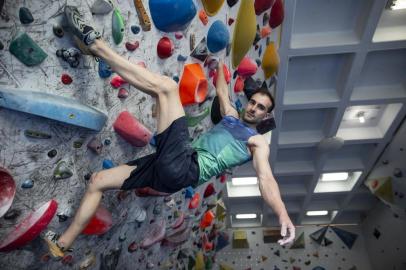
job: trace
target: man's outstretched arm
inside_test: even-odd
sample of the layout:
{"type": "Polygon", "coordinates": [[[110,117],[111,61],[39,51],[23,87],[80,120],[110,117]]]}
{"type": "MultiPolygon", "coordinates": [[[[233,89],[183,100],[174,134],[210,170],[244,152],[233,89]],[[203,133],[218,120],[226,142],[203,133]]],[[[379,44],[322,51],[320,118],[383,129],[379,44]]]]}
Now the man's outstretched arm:
{"type": "Polygon", "coordinates": [[[228,115],[233,116],[237,118],[239,118],[238,112],[236,110],[231,104],[230,98],[229,97],[228,88],[223,69],[223,63],[220,59],[217,71],[216,92],[219,99],[220,109],[221,115],[224,116],[228,115]]]}
{"type": "Polygon", "coordinates": [[[281,233],[282,239],[278,241],[279,244],[284,245],[293,241],[295,237],[295,228],[289,217],[285,206],[281,198],[281,197],[278,185],[274,177],[268,160],[269,156],[269,146],[265,139],[261,134],[250,138],[249,143],[250,149],[253,155],[253,165],[257,173],[260,191],[262,196],[268,205],[270,205],[274,212],[279,218],[279,222],[281,226],[281,233]]]}

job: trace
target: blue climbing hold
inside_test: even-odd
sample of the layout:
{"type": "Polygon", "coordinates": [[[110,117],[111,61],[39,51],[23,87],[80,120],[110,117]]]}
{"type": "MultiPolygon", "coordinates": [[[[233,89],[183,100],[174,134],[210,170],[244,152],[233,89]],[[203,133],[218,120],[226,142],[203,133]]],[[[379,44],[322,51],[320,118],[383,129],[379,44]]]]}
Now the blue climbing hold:
{"type": "Polygon", "coordinates": [[[34,184],[33,180],[29,179],[28,179],[24,181],[21,186],[22,188],[27,189],[32,188],[34,184]]]}
{"type": "Polygon", "coordinates": [[[185,198],[192,198],[195,192],[193,188],[194,187],[188,186],[185,190],[185,198]]]}
{"type": "Polygon", "coordinates": [[[153,136],[152,135],[149,143],[151,146],[157,147],[156,146],[156,131],[153,136]]]}
{"type": "Polygon", "coordinates": [[[177,58],[177,61],[181,62],[185,62],[187,60],[188,56],[184,56],[180,54],[179,54],[177,58]]]}
{"type": "Polygon", "coordinates": [[[152,19],[157,29],[166,32],[174,32],[184,30],[190,23],[196,14],[196,7],[192,0],[149,0],[149,6],[152,19]]]}
{"type": "Polygon", "coordinates": [[[229,42],[229,34],[228,30],[226,26],[222,21],[218,20],[211,25],[211,26],[208,32],[207,37],[207,46],[211,53],[216,53],[226,48],[229,42]]]}
{"type": "Polygon", "coordinates": [[[115,167],[114,163],[110,160],[108,159],[104,159],[102,165],[103,169],[109,169],[115,167]]]}
{"type": "Polygon", "coordinates": [[[141,28],[140,27],[136,25],[132,25],[131,28],[132,33],[134,34],[138,34],[140,32],[141,28]]]}
{"type": "Polygon", "coordinates": [[[241,112],[243,107],[241,102],[238,98],[235,102],[236,108],[238,112],[241,112]]]}
{"type": "Polygon", "coordinates": [[[110,76],[111,76],[112,72],[111,68],[104,60],[100,59],[99,60],[99,68],[98,73],[101,78],[106,78],[110,76]]]}

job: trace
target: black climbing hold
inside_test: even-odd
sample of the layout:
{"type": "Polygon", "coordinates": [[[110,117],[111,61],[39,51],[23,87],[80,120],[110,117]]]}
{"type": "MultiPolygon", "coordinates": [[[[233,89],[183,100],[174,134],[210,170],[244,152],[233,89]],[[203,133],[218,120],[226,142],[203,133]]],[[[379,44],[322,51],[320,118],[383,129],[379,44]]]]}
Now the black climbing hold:
{"type": "Polygon", "coordinates": [[[382,164],[385,165],[389,164],[389,161],[385,159],[385,160],[382,161],[382,164]]]}
{"type": "Polygon", "coordinates": [[[47,154],[49,158],[52,158],[56,156],[57,154],[57,150],[53,149],[51,150],[47,153],[47,154]]]}
{"type": "Polygon", "coordinates": [[[141,28],[140,27],[136,25],[132,25],[131,28],[132,33],[134,34],[138,34],[140,32],[141,28]]]}
{"type": "Polygon", "coordinates": [[[0,40],[0,50],[3,50],[4,49],[4,45],[0,40]]]}
{"type": "Polygon", "coordinates": [[[238,1],[239,0],[227,0],[227,3],[229,7],[233,7],[238,1]]]}
{"type": "Polygon", "coordinates": [[[111,139],[110,138],[106,138],[104,141],[105,146],[106,145],[110,145],[111,143],[111,139]]]}
{"type": "Polygon", "coordinates": [[[53,32],[56,36],[60,38],[64,36],[64,31],[62,27],[58,24],[54,24],[53,27],[53,32]]]}
{"type": "Polygon", "coordinates": [[[21,7],[19,10],[19,14],[20,22],[23,24],[29,24],[33,22],[34,20],[34,19],[29,9],[25,7],[21,7]]]}
{"type": "Polygon", "coordinates": [[[41,139],[49,139],[53,137],[49,134],[44,133],[39,131],[31,130],[25,130],[24,133],[25,136],[30,138],[41,139]]]}
{"type": "Polygon", "coordinates": [[[35,185],[34,184],[33,180],[29,179],[28,179],[24,181],[21,186],[22,188],[27,189],[31,188],[35,185]]]}
{"type": "Polygon", "coordinates": [[[63,222],[67,221],[67,220],[69,217],[67,215],[63,214],[57,214],[59,221],[59,222],[63,222]]]}
{"type": "Polygon", "coordinates": [[[90,180],[92,174],[91,173],[87,173],[84,177],[84,179],[88,181],[89,180],[90,180]]]}
{"type": "Polygon", "coordinates": [[[393,175],[396,177],[401,178],[403,175],[402,171],[400,170],[402,169],[396,168],[395,168],[393,172],[393,175]]]}
{"type": "Polygon", "coordinates": [[[17,209],[13,209],[9,210],[4,216],[4,219],[9,220],[11,220],[17,218],[21,213],[21,211],[17,209]]]}

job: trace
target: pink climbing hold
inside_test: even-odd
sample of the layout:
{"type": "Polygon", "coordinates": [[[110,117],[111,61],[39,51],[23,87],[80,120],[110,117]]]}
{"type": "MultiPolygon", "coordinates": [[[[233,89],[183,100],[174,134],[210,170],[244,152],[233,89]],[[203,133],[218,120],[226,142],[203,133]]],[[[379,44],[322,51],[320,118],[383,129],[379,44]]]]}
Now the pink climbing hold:
{"type": "Polygon", "coordinates": [[[126,41],[125,46],[128,51],[135,51],[139,46],[139,41],[134,41],[136,42],[127,42],[126,41]]]}
{"type": "Polygon", "coordinates": [[[114,130],[124,139],[132,145],[137,147],[141,147],[147,145],[151,139],[152,133],[133,116],[127,111],[122,111],[119,115],[113,125],[114,130]]]}
{"type": "MultiPolygon", "coordinates": [[[[228,65],[223,64],[223,70],[225,78],[227,84],[229,84],[231,80],[231,74],[227,66],[228,65]]],[[[213,84],[216,88],[217,77],[218,79],[217,70],[214,70],[213,73],[213,84]]]]}
{"type": "Polygon", "coordinates": [[[189,209],[194,209],[198,207],[200,200],[200,195],[199,193],[195,193],[190,201],[189,205],[189,209]]]}
{"type": "Polygon", "coordinates": [[[120,88],[118,94],[118,98],[122,98],[123,99],[127,98],[129,94],[127,90],[124,88],[120,88]]]}
{"type": "Polygon", "coordinates": [[[261,38],[264,38],[270,35],[271,33],[271,28],[267,26],[266,26],[262,28],[261,31],[261,38]]]}
{"type": "Polygon", "coordinates": [[[149,230],[146,235],[146,236],[142,242],[141,242],[140,246],[145,249],[148,248],[154,244],[164,239],[165,235],[165,230],[166,228],[164,219],[161,219],[150,226],[149,230]]]}
{"type": "Polygon", "coordinates": [[[284,8],[283,1],[281,0],[275,0],[275,2],[272,7],[270,15],[269,24],[272,27],[270,28],[275,28],[279,26],[283,21],[284,17],[284,8]]]}
{"type": "Polygon", "coordinates": [[[72,77],[70,75],[66,74],[62,74],[61,79],[62,83],[66,85],[68,85],[72,83],[73,81],[72,77]]]}
{"type": "Polygon", "coordinates": [[[165,59],[169,57],[173,54],[174,46],[172,41],[167,37],[162,37],[159,41],[157,45],[157,53],[160,59],[165,59]]]}
{"type": "Polygon", "coordinates": [[[238,76],[235,82],[234,88],[234,92],[237,93],[242,92],[244,88],[244,80],[239,76],[238,76]]]}
{"type": "Polygon", "coordinates": [[[183,38],[183,34],[180,32],[176,32],[175,34],[175,38],[178,40],[182,39],[183,38]]]}
{"type": "Polygon", "coordinates": [[[233,18],[229,18],[228,21],[228,25],[231,26],[234,22],[235,20],[233,18]]]}
{"type": "Polygon", "coordinates": [[[257,71],[258,67],[255,61],[254,61],[250,58],[246,56],[247,57],[244,57],[240,63],[237,68],[237,74],[244,78],[254,75],[257,71]]]}
{"type": "Polygon", "coordinates": [[[270,8],[271,8],[272,4],[273,6],[274,0],[255,0],[254,6],[256,15],[258,16],[259,15],[270,8]]]}
{"type": "Polygon", "coordinates": [[[127,83],[121,76],[117,75],[116,75],[111,79],[110,83],[113,88],[118,88],[122,86],[123,84],[127,83]]]}
{"type": "Polygon", "coordinates": [[[145,68],[146,68],[146,63],[143,61],[139,61],[137,64],[137,65],[142,67],[145,68]]]}

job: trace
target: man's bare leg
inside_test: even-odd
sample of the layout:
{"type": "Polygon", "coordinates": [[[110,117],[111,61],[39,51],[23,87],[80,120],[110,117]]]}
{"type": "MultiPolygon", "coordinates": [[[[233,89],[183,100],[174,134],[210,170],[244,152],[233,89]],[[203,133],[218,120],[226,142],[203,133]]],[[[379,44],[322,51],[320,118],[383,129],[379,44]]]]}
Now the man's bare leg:
{"type": "Polygon", "coordinates": [[[121,187],[125,179],[127,179],[136,166],[123,165],[110,169],[101,171],[93,174],[90,180],[88,188],[84,196],[72,222],[68,228],[57,240],[57,245],[48,239],[45,239],[50,247],[50,250],[56,258],[63,256],[63,252],[59,250],[58,246],[65,250],[70,247],[73,242],[83,230],[95,213],[99,205],[103,191],[111,189],[117,189],[121,187]]]}
{"type": "Polygon", "coordinates": [[[101,58],[108,63],[113,70],[129,83],[138,89],[152,96],[157,98],[157,105],[159,108],[157,128],[157,133],[160,133],[166,129],[175,120],[185,115],[180,99],[177,83],[170,78],[169,77],[154,73],[145,68],[130,62],[126,59],[115,52],[103,41],[101,39],[97,39],[89,47],[90,51],[95,55],[101,58]]]}

